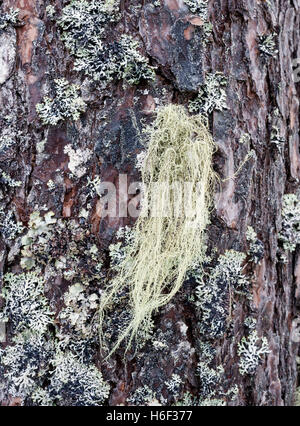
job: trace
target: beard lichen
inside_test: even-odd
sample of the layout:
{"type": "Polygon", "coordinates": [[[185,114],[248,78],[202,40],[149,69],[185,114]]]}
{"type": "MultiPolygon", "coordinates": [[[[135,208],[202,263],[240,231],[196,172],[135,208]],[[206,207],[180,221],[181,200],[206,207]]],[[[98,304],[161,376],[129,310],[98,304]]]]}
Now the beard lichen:
{"type": "Polygon", "coordinates": [[[129,322],[119,335],[108,356],[112,354],[125,339],[127,351],[130,347],[132,342],[138,335],[141,327],[150,322],[153,313],[168,303],[181,287],[186,277],[187,272],[196,261],[201,261],[205,255],[205,230],[209,222],[209,215],[212,202],[212,193],[216,176],[212,166],[212,156],[216,148],[204,118],[199,115],[189,116],[183,106],[168,105],[158,110],[154,123],[146,129],[148,147],[142,167],[142,179],[145,189],[141,212],[134,227],[134,237],[124,258],[118,266],[117,272],[102,295],[100,303],[100,339],[103,343],[103,330],[107,312],[113,310],[119,293],[128,292],[128,300],[131,317],[129,322]],[[178,211],[178,203],[180,199],[185,199],[184,213],[178,211]],[[186,197],[188,191],[188,202],[186,197]]]}

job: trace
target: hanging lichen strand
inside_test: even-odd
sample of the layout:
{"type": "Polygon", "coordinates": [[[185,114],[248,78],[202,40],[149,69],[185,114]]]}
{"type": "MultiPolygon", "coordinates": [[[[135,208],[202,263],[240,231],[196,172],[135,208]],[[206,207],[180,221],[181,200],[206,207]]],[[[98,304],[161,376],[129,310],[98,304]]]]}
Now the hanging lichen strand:
{"type": "MultiPolygon", "coordinates": [[[[154,123],[147,128],[148,147],[142,167],[142,179],[144,186],[144,195],[141,212],[134,228],[134,237],[118,269],[117,275],[113,278],[102,297],[100,305],[100,329],[103,330],[105,318],[116,302],[119,295],[129,292],[129,309],[131,313],[130,321],[119,335],[116,342],[111,350],[110,355],[117,349],[122,341],[126,340],[128,350],[133,340],[151,321],[152,314],[159,308],[167,304],[181,287],[188,271],[195,262],[202,262],[205,250],[205,229],[208,223],[215,177],[215,173],[212,167],[212,157],[215,150],[215,146],[204,118],[199,115],[190,116],[183,106],[169,105],[159,109],[154,123]]],[[[103,335],[100,330],[102,343],[103,335]]]]}

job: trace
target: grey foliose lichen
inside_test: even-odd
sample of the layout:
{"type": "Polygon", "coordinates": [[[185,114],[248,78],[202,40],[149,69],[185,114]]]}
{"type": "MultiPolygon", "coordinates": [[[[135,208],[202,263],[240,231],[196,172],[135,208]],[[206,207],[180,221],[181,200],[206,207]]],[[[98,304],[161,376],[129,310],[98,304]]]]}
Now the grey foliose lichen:
{"type": "Polygon", "coordinates": [[[10,8],[8,12],[0,12],[0,31],[5,29],[8,25],[15,25],[18,23],[18,19],[19,9],[10,8]]]}
{"type": "Polygon", "coordinates": [[[173,394],[175,398],[178,396],[180,390],[183,383],[183,381],[179,375],[177,374],[172,374],[171,379],[166,382],[166,386],[169,391],[173,394]]]}
{"type": "Polygon", "coordinates": [[[245,253],[229,250],[219,257],[216,266],[212,268],[206,280],[202,278],[202,274],[194,274],[198,285],[196,289],[196,305],[199,309],[200,321],[199,325],[200,333],[211,338],[218,338],[224,335],[228,325],[228,319],[230,307],[229,305],[230,293],[231,292],[249,297],[249,282],[247,278],[243,273],[243,264],[246,257],[245,253]]]}
{"type": "Polygon", "coordinates": [[[105,31],[111,23],[115,22],[120,18],[119,9],[119,0],[99,1],[72,0],[68,5],[63,8],[61,17],[58,21],[58,24],[62,32],[61,37],[67,48],[75,55],[80,55],[82,51],[87,48],[92,44],[97,44],[105,35],[105,31]]]}
{"type": "Polygon", "coordinates": [[[75,355],[69,352],[60,352],[58,351],[52,361],[54,366],[54,370],[52,373],[48,393],[55,399],[59,401],[64,405],[75,406],[101,406],[109,394],[109,386],[104,381],[100,372],[94,365],[89,365],[81,363],[76,357],[75,355]]]}
{"type": "Polygon", "coordinates": [[[3,184],[8,186],[12,188],[20,187],[22,183],[21,181],[18,181],[14,179],[4,171],[1,171],[0,169],[0,182],[3,184]]]}
{"type": "Polygon", "coordinates": [[[233,386],[228,386],[228,384],[224,374],[224,368],[220,365],[213,367],[209,365],[209,362],[199,361],[197,369],[197,375],[199,375],[201,384],[201,388],[200,397],[197,405],[202,406],[225,406],[230,401],[234,400],[238,394],[238,389],[237,385],[233,386]]]}
{"type": "Polygon", "coordinates": [[[44,279],[35,271],[24,274],[6,274],[4,278],[5,285],[3,294],[5,305],[0,315],[0,320],[7,322],[16,334],[11,344],[0,350],[0,369],[2,382],[1,390],[7,396],[20,397],[25,405],[101,405],[108,396],[109,386],[103,379],[101,373],[93,363],[92,328],[92,322],[95,312],[95,295],[85,299],[82,289],[71,288],[65,296],[65,306],[56,320],[48,301],[44,294],[44,279]],[[51,333],[51,328],[57,332],[51,333]]]}
{"type": "Polygon", "coordinates": [[[297,246],[300,242],[300,202],[298,198],[295,194],[286,194],[283,196],[282,213],[282,227],[281,231],[279,235],[279,240],[282,242],[284,250],[290,252],[294,252],[297,246]]]}
{"type": "Polygon", "coordinates": [[[271,129],[270,140],[271,144],[276,146],[279,151],[282,151],[286,141],[286,137],[282,134],[281,126],[282,118],[280,112],[278,108],[275,108],[268,118],[270,125],[271,129]]]}
{"type": "Polygon", "coordinates": [[[247,241],[249,245],[248,254],[250,258],[251,261],[256,264],[259,264],[262,259],[264,255],[264,245],[261,240],[259,240],[256,233],[253,228],[250,225],[247,229],[246,236],[247,241]]]}
{"type": "Polygon", "coordinates": [[[15,140],[13,136],[12,138],[12,135],[7,132],[8,133],[4,132],[0,135],[0,153],[7,150],[15,145],[15,140]]]}
{"type": "Polygon", "coordinates": [[[141,387],[138,387],[135,391],[127,400],[128,401],[130,405],[138,406],[153,405],[154,402],[157,401],[157,395],[149,386],[145,385],[141,387]]]}
{"type": "Polygon", "coordinates": [[[184,3],[189,7],[190,11],[196,15],[200,16],[203,20],[206,20],[207,18],[208,6],[208,0],[184,0],[184,3]]]}
{"type": "Polygon", "coordinates": [[[69,162],[68,167],[71,173],[71,176],[76,178],[80,178],[86,174],[87,170],[85,166],[85,165],[92,156],[93,152],[92,150],[87,148],[85,149],[80,148],[74,149],[71,144],[67,144],[64,149],[64,153],[68,154],[69,158],[69,162]]]}
{"type": "Polygon", "coordinates": [[[123,35],[119,41],[108,45],[99,45],[86,50],[81,57],[76,60],[74,68],[79,71],[83,71],[88,75],[92,76],[94,80],[100,80],[107,83],[111,81],[115,78],[118,80],[123,80],[130,85],[136,85],[142,80],[153,80],[155,75],[154,70],[148,63],[148,59],[139,53],[139,43],[129,36],[123,35]]]}
{"type": "Polygon", "coordinates": [[[241,341],[238,345],[239,365],[239,370],[242,375],[251,375],[255,374],[256,369],[262,361],[264,355],[270,353],[268,342],[265,337],[259,338],[256,329],[250,333],[249,338],[243,337],[241,341]]]}
{"type": "Polygon", "coordinates": [[[206,115],[213,112],[214,110],[221,111],[227,109],[227,97],[225,89],[227,84],[227,80],[225,76],[220,72],[206,74],[205,82],[200,89],[198,95],[194,100],[189,102],[188,108],[190,112],[199,112],[206,115]]]}
{"type": "Polygon", "coordinates": [[[3,237],[5,241],[10,242],[14,240],[17,236],[23,232],[24,228],[21,222],[17,221],[13,212],[10,209],[7,213],[2,206],[1,208],[0,206],[0,230],[3,237]]]}
{"type": "Polygon", "coordinates": [[[8,273],[4,275],[4,280],[5,286],[2,295],[5,301],[4,309],[0,313],[0,320],[5,322],[9,321],[15,332],[23,331],[27,329],[44,334],[53,319],[53,313],[49,307],[48,302],[44,295],[44,285],[45,281],[41,274],[37,272],[29,272],[24,274],[18,274],[8,273]]]}
{"type": "Polygon", "coordinates": [[[260,53],[264,59],[270,58],[271,57],[275,57],[278,55],[277,42],[277,35],[276,33],[272,33],[268,35],[260,35],[258,38],[258,46],[260,53]]]}
{"type": "Polygon", "coordinates": [[[40,119],[44,125],[56,125],[60,122],[68,119],[79,120],[80,114],[86,110],[86,105],[82,98],[79,95],[80,87],[74,84],[70,84],[65,78],[54,79],[53,95],[52,97],[46,96],[43,98],[43,102],[36,105],[36,110],[40,119]]]}
{"type": "Polygon", "coordinates": [[[121,264],[131,250],[132,244],[134,240],[134,231],[130,227],[126,226],[119,228],[116,234],[116,239],[118,240],[116,243],[110,244],[109,248],[110,262],[111,267],[114,271],[118,272],[121,264]]]}
{"type": "Polygon", "coordinates": [[[56,10],[54,6],[52,5],[48,5],[46,8],[46,12],[47,16],[50,20],[54,19],[55,13],[56,15],[56,10]]]}
{"type": "Polygon", "coordinates": [[[15,148],[19,146],[20,142],[22,148],[26,148],[29,140],[29,136],[25,136],[23,132],[18,128],[17,117],[12,114],[9,114],[0,116],[0,156],[4,156],[12,152],[15,148]]]}
{"type": "Polygon", "coordinates": [[[54,405],[77,406],[98,406],[103,404],[109,393],[109,386],[105,383],[99,370],[94,365],[82,363],[72,352],[61,352],[57,346],[55,341],[42,335],[26,331],[15,338],[13,344],[0,351],[1,358],[0,365],[6,385],[6,393],[11,396],[20,398],[29,405],[44,405],[49,406],[54,405]]]}
{"type": "Polygon", "coordinates": [[[106,33],[110,25],[119,19],[119,1],[99,2],[93,1],[89,2],[75,0],[63,9],[61,18],[59,19],[58,24],[61,29],[62,33],[61,37],[66,46],[75,57],[74,70],[81,71],[92,79],[104,86],[114,79],[123,80],[130,85],[138,84],[142,79],[147,80],[153,80],[155,76],[154,69],[148,63],[148,59],[139,53],[139,43],[130,36],[124,35],[117,41],[110,42],[106,40],[106,33]]]}
{"type": "Polygon", "coordinates": [[[37,388],[42,386],[47,372],[49,368],[50,362],[54,355],[54,346],[53,341],[48,339],[43,335],[26,330],[22,334],[18,334],[14,339],[13,344],[8,346],[4,349],[0,350],[0,366],[3,370],[3,378],[5,381],[6,393],[14,397],[18,397],[24,400],[29,397],[37,388]]]}
{"type": "Polygon", "coordinates": [[[60,323],[69,327],[69,333],[80,333],[82,337],[87,336],[91,336],[97,332],[97,327],[95,330],[95,322],[92,321],[93,314],[95,314],[99,303],[99,295],[92,292],[89,295],[86,288],[81,283],[77,283],[69,287],[68,291],[64,295],[64,301],[65,307],[60,311],[59,316],[60,323]]]}

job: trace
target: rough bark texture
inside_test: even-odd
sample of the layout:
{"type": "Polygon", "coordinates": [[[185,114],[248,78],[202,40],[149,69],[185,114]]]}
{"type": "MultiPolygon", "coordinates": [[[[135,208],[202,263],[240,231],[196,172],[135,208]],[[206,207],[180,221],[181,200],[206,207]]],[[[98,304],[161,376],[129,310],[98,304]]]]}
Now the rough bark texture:
{"type": "MultiPolygon", "coordinates": [[[[98,195],[87,196],[87,179],[100,175],[102,180],[116,183],[119,198],[124,195],[118,185],[119,173],[127,174],[129,183],[139,180],[139,171],[135,168],[136,156],[143,148],[142,131],[144,123],[151,123],[155,109],[170,102],[187,105],[194,98],[208,73],[222,72],[227,79],[227,109],[209,114],[210,129],[219,149],[215,156],[215,168],[222,178],[216,192],[214,209],[208,233],[208,246],[221,254],[231,249],[247,253],[246,229],[251,224],[264,246],[264,255],[259,263],[247,263],[244,273],[251,282],[253,301],[249,304],[241,297],[224,290],[224,302],[230,318],[230,325],[222,337],[214,339],[204,337],[216,350],[212,368],[222,365],[224,369],[222,398],[230,405],[292,405],[297,384],[297,358],[298,343],[293,342],[293,325],[299,303],[300,275],[298,249],[288,255],[285,263],[279,259],[282,201],[284,193],[295,193],[299,190],[300,167],[299,142],[299,84],[294,82],[292,60],[300,57],[300,0],[208,0],[208,20],[213,26],[208,41],[204,41],[203,21],[189,10],[182,0],[161,0],[161,5],[154,6],[151,1],[120,0],[121,20],[112,27],[110,37],[117,40],[122,34],[130,34],[141,43],[142,52],[156,68],[155,82],[143,81],[135,86],[125,86],[122,81],[112,81],[105,90],[100,90],[79,72],[73,70],[74,58],[62,43],[56,22],[46,15],[44,0],[3,0],[3,10],[18,8],[23,25],[4,29],[0,35],[0,128],[9,127],[16,144],[0,153],[0,168],[22,184],[16,188],[1,184],[1,205],[26,227],[32,211],[54,212],[56,218],[79,220],[79,212],[89,204],[86,240],[95,241],[109,275],[108,248],[120,226],[132,225],[135,220],[125,218],[103,219],[98,195]],[[81,86],[81,94],[88,107],[78,121],[68,120],[56,126],[43,126],[36,112],[36,104],[41,102],[55,78],[64,78],[81,86]],[[270,353],[263,356],[253,375],[242,375],[239,371],[238,343],[247,332],[243,321],[250,316],[256,319],[258,335],[267,338],[270,353]],[[67,144],[94,151],[86,173],[82,178],[70,177],[69,158],[63,149],[67,144]],[[276,33],[278,55],[264,56],[259,49],[259,36],[276,33]],[[275,121],[283,141],[281,146],[273,143],[271,131],[275,121]],[[251,149],[255,153],[243,166],[236,176],[232,177],[251,149]],[[223,397],[229,388],[238,385],[237,397],[223,397]],[[44,151],[39,153],[36,146],[45,140],[44,151]],[[245,133],[249,135],[245,143],[238,142],[245,133]],[[55,188],[49,191],[48,180],[54,181],[55,188]],[[234,304],[227,300],[232,295],[234,304]]],[[[109,405],[128,404],[128,398],[145,385],[152,389],[160,403],[170,404],[181,400],[187,390],[198,399],[203,393],[203,384],[197,372],[197,363],[201,358],[199,324],[201,317],[193,301],[196,284],[192,279],[187,281],[171,303],[154,316],[154,333],[163,333],[167,348],[160,352],[149,342],[135,354],[128,353],[125,362],[121,348],[109,361],[102,360],[98,352],[95,360],[110,388],[109,405]],[[183,379],[176,396],[167,385],[174,373],[183,379]]],[[[20,272],[20,239],[0,240],[2,275],[9,270],[20,272]]],[[[46,293],[57,313],[62,305],[63,294],[70,284],[60,275],[46,282],[46,293]]],[[[58,16],[66,2],[57,0],[52,2],[58,16]]],[[[64,251],[63,244],[54,240],[50,243],[59,253],[64,251]]],[[[2,404],[16,403],[16,399],[6,400],[2,404]]]]}

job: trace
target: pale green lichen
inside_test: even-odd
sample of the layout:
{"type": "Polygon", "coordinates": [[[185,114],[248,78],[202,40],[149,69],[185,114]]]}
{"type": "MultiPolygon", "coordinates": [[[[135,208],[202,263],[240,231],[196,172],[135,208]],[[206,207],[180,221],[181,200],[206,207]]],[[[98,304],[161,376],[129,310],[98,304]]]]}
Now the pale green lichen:
{"type": "Polygon", "coordinates": [[[5,151],[10,148],[16,145],[15,138],[11,136],[13,135],[3,133],[0,137],[0,152],[5,151]]]}
{"type": "Polygon", "coordinates": [[[71,146],[73,145],[67,144],[64,149],[64,153],[68,154],[69,158],[69,160],[68,167],[74,177],[79,178],[80,178],[86,174],[87,170],[84,164],[88,162],[88,161],[91,157],[93,152],[89,149],[85,149],[79,148],[75,149],[71,146]]]}
{"type": "Polygon", "coordinates": [[[116,234],[116,239],[119,241],[109,246],[109,254],[111,262],[111,267],[114,271],[118,271],[124,260],[130,251],[135,237],[133,229],[127,226],[119,228],[116,234]]]}
{"type": "Polygon", "coordinates": [[[215,395],[215,391],[217,387],[220,383],[225,369],[221,366],[219,366],[215,369],[209,367],[207,363],[203,362],[198,362],[197,373],[199,375],[201,383],[201,394],[206,398],[210,398],[215,395]]]}
{"type": "Polygon", "coordinates": [[[203,38],[203,43],[205,47],[211,40],[211,37],[213,29],[213,25],[209,22],[205,21],[203,24],[202,28],[203,38]]]}
{"type": "Polygon", "coordinates": [[[47,183],[47,186],[51,192],[52,191],[56,188],[56,186],[53,180],[51,179],[49,179],[47,183]]]}
{"type": "Polygon", "coordinates": [[[49,393],[46,389],[42,389],[44,388],[38,386],[38,387],[35,388],[30,397],[33,402],[34,405],[37,406],[54,406],[54,403],[49,393]]]}
{"type": "Polygon", "coordinates": [[[69,119],[78,120],[81,113],[85,111],[86,105],[82,98],[79,95],[80,87],[74,84],[70,84],[66,79],[62,78],[54,80],[54,87],[53,91],[54,93],[53,97],[46,96],[43,98],[43,102],[36,105],[36,110],[40,119],[44,125],[56,125],[60,122],[69,119]]]}
{"type": "Polygon", "coordinates": [[[95,243],[86,242],[86,232],[75,221],[56,219],[51,211],[42,216],[38,210],[30,216],[28,231],[22,240],[22,265],[29,269],[37,268],[25,273],[8,273],[4,275],[3,299],[0,322],[8,325],[7,330],[16,336],[5,349],[0,349],[0,384],[1,396],[21,398],[23,405],[86,405],[97,406],[102,404],[109,394],[109,386],[103,379],[101,373],[94,364],[98,339],[98,323],[96,313],[100,294],[97,286],[85,285],[95,280],[98,284],[100,276],[96,266],[100,263],[98,249],[95,243]],[[64,306],[54,315],[55,308],[51,308],[45,293],[46,280],[52,277],[48,270],[52,270],[56,279],[73,268],[73,275],[67,277],[71,280],[76,277],[80,280],[70,286],[63,298],[64,306]],[[82,258],[89,259],[83,263],[82,258]]]}
{"type": "Polygon", "coordinates": [[[212,25],[208,20],[208,0],[184,0],[184,3],[188,6],[190,11],[201,18],[203,22],[201,26],[202,32],[202,41],[205,46],[210,40],[210,37],[212,33],[213,26],[212,25]]]}
{"type": "Polygon", "coordinates": [[[123,35],[118,43],[117,41],[114,46],[102,44],[97,45],[85,50],[80,57],[75,61],[74,68],[78,71],[83,71],[95,80],[99,80],[109,82],[115,78],[123,81],[130,85],[136,85],[142,80],[153,80],[155,76],[154,69],[148,63],[148,59],[140,54],[138,50],[140,46],[138,42],[128,35],[123,35]]]}
{"type": "Polygon", "coordinates": [[[2,390],[7,395],[20,398],[31,405],[51,406],[55,405],[74,406],[98,406],[103,404],[109,393],[109,386],[103,379],[101,372],[91,363],[87,364],[80,361],[74,353],[60,350],[57,341],[39,334],[29,331],[25,331],[14,338],[13,344],[0,351],[0,371],[5,380],[5,384],[2,390]]]}
{"type": "Polygon", "coordinates": [[[251,317],[247,317],[244,322],[245,328],[246,326],[249,330],[253,330],[255,329],[257,324],[257,320],[255,318],[251,317]]]}
{"type": "Polygon", "coordinates": [[[94,238],[87,239],[88,226],[84,225],[73,219],[56,219],[53,212],[47,212],[43,218],[38,210],[31,214],[27,232],[22,238],[21,263],[22,267],[29,270],[37,265],[42,268],[45,267],[45,277],[48,279],[59,276],[69,281],[79,280],[83,286],[91,281],[100,279],[102,264],[94,238]]]}
{"type": "Polygon", "coordinates": [[[199,405],[198,400],[198,398],[193,395],[189,392],[185,392],[182,399],[179,400],[175,402],[174,406],[184,406],[186,407],[197,406],[199,405]]]}
{"type": "Polygon", "coordinates": [[[48,300],[44,294],[45,279],[38,270],[23,274],[17,274],[9,273],[4,276],[4,284],[3,296],[5,304],[0,315],[0,321],[8,322],[12,331],[16,334],[11,344],[0,350],[0,376],[5,380],[0,385],[2,394],[21,398],[25,404],[34,405],[101,405],[107,397],[109,392],[109,386],[104,381],[100,372],[93,363],[93,357],[95,353],[93,346],[97,340],[97,330],[92,331],[91,326],[97,305],[98,296],[84,293],[84,288],[78,284],[70,287],[64,298],[65,306],[55,319],[48,300]]]}
{"type": "Polygon", "coordinates": [[[95,197],[93,196],[98,195],[100,198],[101,196],[101,177],[98,175],[91,179],[88,175],[87,182],[87,186],[89,189],[89,196],[91,197],[95,197]]]}
{"type": "Polygon", "coordinates": [[[61,18],[57,21],[62,31],[61,37],[66,46],[71,52],[72,54],[80,56],[83,53],[84,49],[88,49],[92,44],[96,44],[101,41],[109,24],[118,20],[120,16],[119,11],[119,0],[99,1],[72,0],[68,5],[63,8],[61,18]]]}
{"type": "Polygon", "coordinates": [[[87,289],[79,283],[77,283],[69,287],[68,291],[64,295],[64,299],[65,307],[59,312],[59,317],[61,324],[67,323],[69,328],[69,333],[73,328],[75,332],[79,332],[83,336],[91,336],[97,333],[97,326],[92,320],[93,316],[94,316],[99,303],[99,296],[95,293],[87,294],[87,289]]]}
{"type": "Polygon", "coordinates": [[[36,211],[30,215],[30,219],[28,225],[28,230],[26,234],[22,238],[22,244],[23,248],[21,254],[22,252],[21,266],[29,270],[33,268],[36,264],[36,260],[34,255],[32,251],[33,244],[39,244],[47,242],[51,231],[51,225],[55,224],[57,220],[54,217],[54,213],[50,212],[46,213],[43,218],[40,216],[40,212],[36,211]]]}
{"type": "Polygon", "coordinates": [[[198,348],[199,358],[209,364],[214,360],[216,354],[216,350],[215,349],[210,343],[202,341],[199,341],[198,346],[198,348]]]}
{"type": "Polygon", "coordinates": [[[201,392],[198,404],[196,405],[203,406],[223,406],[227,405],[227,402],[232,401],[237,397],[238,393],[238,386],[236,385],[230,387],[227,383],[224,375],[225,371],[222,365],[218,365],[216,368],[210,367],[208,363],[204,362],[198,362],[197,373],[199,375],[201,383],[201,392]]]}
{"type": "Polygon", "coordinates": [[[115,299],[120,292],[128,297],[128,306],[133,315],[125,331],[120,335],[112,350],[113,353],[120,344],[127,340],[127,351],[136,338],[138,333],[152,318],[152,314],[168,303],[181,287],[189,270],[196,260],[203,259],[205,251],[205,227],[209,221],[210,205],[213,199],[215,175],[211,161],[215,146],[207,126],[207,121],[198,115],[189,116],[183,106],[170,104],[158,110],[156,119],[147,129],[145,134],[148,141],[147,157],[142,175],[143,184],[148,187],[142,203],[142,210],[135,224],[133,242],[124,258],[118,266],[118,271],[102,294],[99,311],[101,343],[103,327],[111,311],[115,309],[115,299]],[[189,183],[189,202],[184,206],[178,202],[183,196],[186,181],[189,183]],[[166,189],[166,182],[170,185],[168,197],[165,191],[157,191],[158,187],[166,189]],[[178,189],[177,182],[181,187],[178,191],[174,192],[174,183],[178,189]],[[199,187],[203,196],[199,197],[199,187]],[[178,207],[182,209],[178,215],[178,207]],[[147,264],[148,268],[143,267],[147,264]]]}

